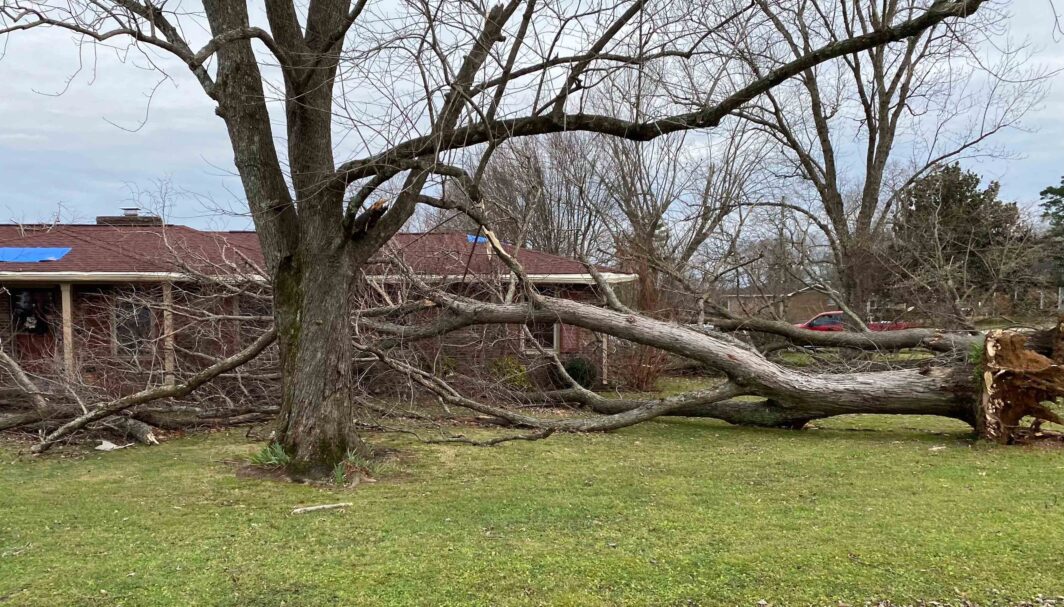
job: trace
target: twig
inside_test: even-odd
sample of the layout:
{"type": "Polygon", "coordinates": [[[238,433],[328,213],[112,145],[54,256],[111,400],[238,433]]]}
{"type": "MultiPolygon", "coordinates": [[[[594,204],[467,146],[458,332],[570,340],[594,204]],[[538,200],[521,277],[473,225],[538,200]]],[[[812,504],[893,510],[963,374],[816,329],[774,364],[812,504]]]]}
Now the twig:
{"type": "Polygon", "coordinates": [[[319,511],[344,508],[352,506],[352,503],[344,502],[345,503],[340,503],[294,508],[290,514],[295,515],[309,513],[319,511]]]}

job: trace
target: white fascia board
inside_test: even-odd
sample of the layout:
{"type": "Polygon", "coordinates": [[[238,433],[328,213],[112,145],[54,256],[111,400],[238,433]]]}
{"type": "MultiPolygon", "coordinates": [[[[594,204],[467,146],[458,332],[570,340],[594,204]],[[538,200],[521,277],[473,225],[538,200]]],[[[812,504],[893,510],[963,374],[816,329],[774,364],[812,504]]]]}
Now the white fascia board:
{"type": "MultiPolygon", "coordinates": [[[[594,277],[589,274],[529,274],[527,278],[534,283],[553,284],[583,284],[592,285],[596,284],[594,277]]],[[[638,278],[638,274],[629,274],[605,272],[599,275],[609,284],[615,284],[631,282],[638,278]]],[[[418,275],[418,278],[426,282],[440,282],[457,281],[462,277],[455,275],[418,275]]],[[[372,279],[384,282],[402,282],[405,277],[398,275],[370,275],[372,279]]],[[[499,274],[486,278],[490,280],[498,280],[506,282],[512,280],[512,275],[503,275],[499,274]]],[[[470,275],[465,278],[465,282],[475,282],[481,280],[481,275],[470,275]]]]}
{"type": "Polygon", "coordinates": [[[0,282],[161,282],[181,279],[184,275],[179,273],[163,272],[95,272],[61,271],[50,272],[44,271],[0,271],[0,282]]]}
{"type": "MultiPolygon", "coordinates": [[[[164,282],[190,280],[187,274],[172,272],[86,272],[64,271],[49,272],[35,271],[0,271],[0,282],[47,282],[114,283],[137,282],[164,282]]],[[[534,283],[557,284],[595,284],[594,278],[589,274],[530,274],[529,279],[534,283]]],[[[609,284],[630,283],[639,277],[635,274],[605,272],[600,275],[609,284]]],[[[224,280],[266,282],[266,277],[253,275],[234,277],[212,277],[213,280],[224,280]]],[[[418,277],[425,281],[442,282],[455,280],[458,276],[440,275],[422,275],[418,277]]],[[[388,282],[402,281],[403,277],[396,275],[389,276],[371,276],[371,278],[388,282]]],[[[466,281],[478,281],[478,276],[467,276],[466,281]]],[[[510,281],[511,275],[497,276],[504,281],[510,281]]]]}
{"type": "MultiPolygon", "coordinates": [[[[186,281],[190,279],[187,274],[174,272],[88,272],[66,271],[47,272],[35,271],[0,271],[0,283],[36,282],[75,283],[113,283],[186,281]]],[[[250,275],[237,277],[219,276],[210,277],[213,281],[242,281],[249,280],[258,282],[266,280],[263,276],[250,275]]]]}

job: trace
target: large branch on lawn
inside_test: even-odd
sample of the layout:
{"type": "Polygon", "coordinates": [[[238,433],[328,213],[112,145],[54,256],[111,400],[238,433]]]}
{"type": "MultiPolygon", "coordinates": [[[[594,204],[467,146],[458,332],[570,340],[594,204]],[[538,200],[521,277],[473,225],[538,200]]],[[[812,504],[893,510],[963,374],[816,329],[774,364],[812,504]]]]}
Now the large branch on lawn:
{"type": "MultiPolygon", "coordinates": [[[[682,406],[671,410],[665,415],[670,416],[717,419],[736,425],[762,427],[800,429],[813,420],[831,416],[831,413],[803,410],[795,410],[766,399],[743,400],[732,398],[713,402],[693,400],[682,406]]],[[[578,403],[599,414],[610,415],[632,410],[645,406],[648,401],[639,399],[621,398],[607,398],[587,390],[570,389],[547,392],[543,396],[553,401],[565,403],[578,403]]]]}
{"type": "Polygon", "coordinates": [[[35,409],[35,414],[38,419],[43,418],[46,412],[50,407],[42,392],[14,359],[4,351],[2,342],[0,342],[0,368],[5,368],[12,377],[22,392],[28,396],[35,409]]]}
{"type": "Polygon", "coordinates": [[[721,101],[694,112],[679,114],[645,122],[636,122],[604,115],[551,113],[498,121],[485,121],[465,127],[440,131],[404,142],[378,155],[345,163],[338,169],[338,175],[346,184],[375,175],[403,161],[441,152],[507,138],[537,135],[567,131],[585,131],[601,133],[636,141],[649,141],[670,133],[717,126],[721,120],[751,100],[787,80],[830,59],[841,57],[914,36],[950,18],[962,18],[974,13],[986,0],[938,0],[918,16],[893,26],[825,45],[781,66],[733,93],[721,101]]]}
{"type": "Polygon", "coordinates": [[[276,340],[276,329],[271,328],[245,349],[198,372],[183,383],[147,389],[128,396],[93,407],[86,413],[64,424],[48,435],[39,443],[30,449],[34,453],[42,453],[64,437],[95,421],[100,420],[134,406],[159,399],[183,397],[211,380],[252,360],[276,340]]]}
{"type": "Polygon", "coordinates": [[[917,328],[893,331],[841,332],[814,331],[795,326],[786,322],[754,317],[741,318],[710,318],[709,322],[722,331],[752,331],[777,335],[785,338],[793,344],[803,346],[832,347],[865,350],[886,351],[910,348],[923,348],[937,352],[966,351],[982,342],[982,335],[963,332],[951,332],[934,329],[917,328]]]}
{"type": "MultiPolygon", "coordinates": [[[[800,426],[807,420],[837,415],[858,413],[938,415],[962,420],[974,426],[981,436],[1008,443],[1027,432],[1018,423],[1025,417],[1058,423],[1063,420],[1042,403],[1064,396],[1064,319],[1051,331],[1028,335],[1006,332],[992,332],[982,349],[986,371],[981,382],[975,381],[976,371],[967,359],[922,368],[876,372],[829,374],[809,374],[773,363],[755,351],[688,327],[629,313],[624,313],[570,300],[540,296],[534,305],[487,303],[434,292],[436,302],[480,323],[522,324],[529,321],[565,323],[667,351],[722,371],[737,394],[764,396],[764,402],[726,401],[715,396],[707,402],[698,402],[699,393],[680,394],[676,399],[696,399],[657,411],[655,416],[692,412],[742,424],[800,426]]],[[[609,403],[585,390],[575,389],[569,395],[612,417],[653,407],[652,400],[609,403]]]]}
{"type": "Polygon", "coordinates": [[[755,352],[687,327],[634,314],[625,314],[574,301],[542,296],[535,307],[518,304],[494,304],[437,294],[437,302],[481,323],[521,324],[529,321],[566,323],[653,347],[700,362],[724,373],[747,393],[763,396],[791,409],[834,415],[866,412],[932,414],[974,421],[973,403],[975,390],[970,369],[959,367],[935,367],[870,373],[808,374],[773,363],[755,352]]]}
{"type": "Polygon", "coordinates": [[[445,381],[435,375],[393,358],[382,350],[364,343],[355,342],[354,348],[374,356],[384,364],[409,378],[434,394],[447,404],[461,407],[503,420],[513,425],[554,431],[597,432],[615,430],[647,421],[686,407],[711,403],[741,395],[745,392],[741,386],[728,382],[712,388],[642,402],[639,406],[599,417],[558,419],[538,417],[513,411],[505,407],[480,402],[462,395],[445,381]]]}

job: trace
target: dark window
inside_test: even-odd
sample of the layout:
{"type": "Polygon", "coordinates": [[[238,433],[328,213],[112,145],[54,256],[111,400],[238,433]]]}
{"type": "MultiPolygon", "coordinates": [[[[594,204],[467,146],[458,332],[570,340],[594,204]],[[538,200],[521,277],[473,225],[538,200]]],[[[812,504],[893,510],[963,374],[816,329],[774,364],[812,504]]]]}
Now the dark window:
{"type": "Polygon", "coordinates": [[[149,307],[132,302],[119,302],[115,308],[115,339],[118,350],[123,353],[130,354],[138,354],[149,343],[153,336],[154,316],[149,307]]]}
{"type": "Polygon", "coordinates": [[[49,319],[54,311],[54,302],[52,290],[38,289],[25,289],[11,291],[11,311],[14,328],[17,333],[42,335],[49,332],[49,319]]]}
{"type": "MultiPolygon", "coordinates": [[[[557,343],[556,338],[557,336],[556,323],[530,322],[525,325],[534,342],[546,350],[556,350],[557,343]]],[[[535,344],[527,343],[525,350],[534,351],[536,350],[535,344]]]]}

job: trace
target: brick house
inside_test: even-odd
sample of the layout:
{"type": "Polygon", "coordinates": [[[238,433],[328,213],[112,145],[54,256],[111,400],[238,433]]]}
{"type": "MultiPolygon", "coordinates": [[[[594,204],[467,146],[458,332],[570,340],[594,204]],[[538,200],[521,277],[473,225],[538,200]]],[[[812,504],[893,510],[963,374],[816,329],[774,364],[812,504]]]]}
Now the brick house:
{"type": "MultiPolygon", "coordinates": [[[[97,218],[96,224],[0,225],[0,345],[26,368],[37,371],[95,368],[104,360],[134,361],[138,369],[170,378],[203,348],[233,350],[240,341],[240,326],[222,321],[210,340],[182,338],[178,299],[190,297],[189,275],[262,280],[263,261],[256,233],[205,231],[177,225],[164,225],[160,219],[128,210],[123,216],[97,218]],[[152,343],[149,353],[138,351],[138,345],[152,343]]],[[[420,279],[488,297],[506,289],[509,278],[505,267],[482,238],[463,233],[399,233],[388,246],[420,279]]],[[[597,302],[594,281],[580,261],[511,246],[511,250],[541,291],[558,296],[597,302]]],[[[440,343],[457,353],[456,359],[472,362],[530,349],[519,326],[492,333],[469,331],[443,337],[440,343]]],[[[539,345],[569,357],[581,353],[596,356],[606,370],[607,340],[580,328],[558,324],[528,325],[539,345]]],[[[381,263],[367,278],[384,299],[401,297],[402,283],[396,270],[381,263]]],[[[216,306],[219,313],[237,317],[257,304],[223,292],[207,294],[202,305],[216,306]]],[[[602,269],[606,280],[615,284],[633,282],[637,276],[602,269]]],[[[256,314],[268,315],[270,311],[259,304],[256,314]]]]}

